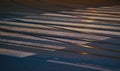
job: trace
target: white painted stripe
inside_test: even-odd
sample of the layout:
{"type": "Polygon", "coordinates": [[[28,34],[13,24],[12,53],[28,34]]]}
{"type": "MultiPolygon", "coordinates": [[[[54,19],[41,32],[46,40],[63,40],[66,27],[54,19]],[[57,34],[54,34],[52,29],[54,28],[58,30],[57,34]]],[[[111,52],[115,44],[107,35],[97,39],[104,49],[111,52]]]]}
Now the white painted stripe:
{"type": "MultiPolygon", "coordinates": [[[[0,35],[3,35],[3,36],[12,36],[12,37],[28,38],[28,39],[33,39],[33,40],[41,40],[41,38],[39,38],[38,39],[36,37],[26,36],[26,35],[21,35],[21,34],[20,35],[19,34],[14,34],[15,33],[11,34],[11,33],[0,32],[1,34],[0,35]],[[35,38],[35,39],[34,39],[35,38]]],[[[85,44],[89,42],[79,41],[78,40],[70,40],[70,39],[55,38],[55,39],[63,40],[63,41],[71,42],[71,43],[85,44]]],[[[53,42],[53,41],[55,42],[54,40],[49,40],[49,42],[53,42]]],[[[56,35],[59,35],[59,34],[56,34],[56,35]]],[[[59,42],[59,43],[62,43],[62,42],[59,42]]],[[[66,34],[67,37],[67,34],[66,34]]],[[[63,34],[64,35],[64,34],[63,34]]],[[[73,36],[74,37],[74,36],[73,36]]],[[[78,38],[79,39],[79,38],[78,38]]],[[[56,41],[57,42],[57,41],[56,41]]]]}
{"type": "MultiPolygon", "coordinates": [[[[79,38],[83,38],[81,37],[86,38],[91,38],[99,40],[104,40],[110,38],[108,37],[98,36],[85,34],[77,33],[63,32],[65,31],[61,32],[63,31],[55,31],[57,30],[53,31],[46,30],[32,29],[22,28],[16,27],[4,26],[0,26],[0,28],[2,28],[10,30],[18,31],[25,32],[34,33],[43,34],[52,35],[65,36],[69,36],[79,38]]],[[[63,26],[63,28],[64,28],[64,27],[63,26]]],[[[65,28],[66,28],[66,27],[65,26],[65,28]]]]}
{"type": "MultiPolygon", "coordinates": [[[[61,38],[54,38],[48,37],[51,39],[53,39],[62,41],[71,43],[78,44],[86,44],[90,42],[76,40],[73,40],[61,38]]],[[[79,38],[78,37],[78,39],[79,39],[79,38]]]]}
{"type": "Polygon", "coordinates": [[[42,40],[40,41],[44,40],[43,41],[56,42],[56,41],[45,39],[32,36],[22,34],[14,33],[4,32],[0,31],[0,36],[4,36],[15,37],[26,39],[37,40],[42,40]]]}
{"type": "Polygon", "coordinates": [[[5,55],[17,57],[22,58],[34,55],[36,55],[36,53],[28,52],[21,51],[9,49],[0,48],[0,53],[1,55],[5,55]]]}
{"type": "MultiPolygon", "coordinates": [[[[83,22],[81,20],[85,20],[84,18],[77,18],[75,19],[75,18],[66,18],[66,17],[63,18],[63,17],[61,18],[61,17],[56,17],[55,16],[53,17],[53,16],[27,16],[23,18],[26,18],[26,19],[28,18],[28,19],[31,19],[33,20],[36,19],[36,20],[39,20],[42,19],[43,20],[45,19],[47,21],[48,18],[49,20],[53,20],[53,21],[62,22],[63,21],[66,22],[66,23],[69,22],[70,23],[70,22],[83,22]]],[[[93,23],[95,23],[95,24],[98,25],[96,24],[96,21],[98,21],[98,20],[94,20],[94,22],[93,23]]],[[[84,21],[86,23],[87,21],[84,21]]],[[[100,21],[99,22],[100,23],[100,21]]],[[[77,15],[78,16],[78,15],[77,15]]],[[[83,16],[84,16],[84,15],[83,16]]],[[[87,20],[87,19],[86,19],[87,20]]],[[[103,22],[102,23],[103,23],[103,22]]],[[[76,23],[77,24],[77,23],[76,23]]],[[[81,24],[81,23],[80,24],[81,24]]]]}
{"type": "Polygon", "coordinates": [[[71,11],[77,11],[82,12],[87,10],[78,9],[74,9],[71,11]]]}
{"type": "MultiPolygon", "coordinates": [[[[98,28],[111,29],[120,30],[120,28],[116,26],[117,27],[112,26],[104,25],[90,24],[84,25],[86,24],[78,23],[72,23],[68,22],[54,21],[50,21],[44,20],[40,20],[26,19],[22,19],[16,18],[19,20],[31,22],[34,22],[48,24],[53,24],[58,25],[56,24],[63,25],[75,26],[79,27],[77,26],[84,27],[89,27],[98,28]]],[[[85,21],[86,20],[82,21],[85,22],[85,21]]],[[[86,22],[88,21],[87,19],[86,22]]],[[[53,17],[53,19],[54,19],[54,18],[53,17]]],[[[94,20],[93,19],[93,21],[94,21],[94,20]]]]}
{"type": "Polygon", "coordinates": [[[81,15],[85,15],[96,16],[97,16],[110,17],[119,17],[120,18],[119,16],[112,15],[108,14],[103,14],[98,12],[100,11],[96,11],[95,13],[88,12],[90,11],[84,12],[86,11],[81,12],[77,12],[71,11],[72,12],[66,11],[62,11],[62,13],[75,14],[79,15],[77,14],[81,15]]]}
{"type": "Polygon", "coordinates": [[[13,14],[24,15],[38,15],[35,13],[30,12],[32,13],[28,12],[30,13],[27,12],[19,12],[15,11],[17,12],[9,12],[7,13],[13,14]]]}
{"type": "MultiPolygon", "coordinates": [[[[45,19],[47,21],[46,19],[49,19],[49,22],[51,20],[52,21],[53,20],[54,22],[57,21],[57,22],[61,22],[64,21],[64,24],[63,24],[64,25],[65,23],[69,23],[69,25],[71,25],[71,23],[70,22],[72,22],[72,25],[76,25],[76,24],[83,24],[84,23],[84,26],[87,26],[85,24],[89,22],[93,22],[93,24],[90,24],[90,25],[101,25],[102,26],[102,24],[108,24],[107,26],[109,26],[109,24],[111,24],[114,25],[115,24],[115,25],[120,25],[119,23],[115,23],[113,24],[113,23],[110,23],[108,22],[108,23],[104,22],[104,21],[100,21],[100,20],[90,20],[90,19],[84,19],[84,18],[67,18],[67,17],[62,17],[62,18],[61,17],[56,17],[56,16],[27,16],[23,18],[26,18],[26,19],[28,18],[33,20],[38,20],[41,21],[40,19],[42,19],[42,21],[45,21],[43,19],[45,19]],[[79,22],[83,22],[83,23],[79,23],[79,22]],[[74,22],[75,24],[73,24],[74,22]],[[75,22],[78,22],[78,23],[75,22]],[[83,20],[85,20],[83,21],[83,20]],[[55,21],[54,20],[55,20],[55,21]],[[108,24],[109,23],[109,24],[108,24]]],[[[111,28],[115,26],[111,26],[111,28]]],[[[103,25],[106,26],[106,25],[103,25]]],[[[60,24],[58,23],[58,24],[60,24]]],[[[46,23],[45,23],[46,24],[46,23]]],[[[54,23],[53,23],[54,24],[54,23]]],[[[61,23],[62,24],[62,23],[61,23]]],[[[88,25],[88,24],[87,24],[88,25]]],[[[107,28],[107,27],[106,28],[107,28]]],[[[117,27],[116,28],[117,28],[117,27]]],[[[119,28],[119,27],[118,28],[119,28]]]]}
{"type": "Polygon", "coordinates": [[[94,12],[103,13],[116,14],[120,14],[118,11],[120,10],[114,10],[114,12],[112,8],[112,10],[100,9],[96,9],[92,8],[94,9],[88,9],[84,10],[78,9],[73,10],[73,11],[82,12],[94,12]],[[116,12],[115,13],[115,11],[116,11],[116,12]]]}
{"type": "Polygon", "coordinates": [[[42,47],[45,48],[43,47],[50,49],[65,49],[66,47],[57,46],[53,45],[47,45],[39,43],[35,43],[22,41],[12,40],[4,39],[0,39],[2,41],[14,43],[24,45],[34,46],[38,47],[42,47]]]}
{"type": "Polygon", "coordinates": [[[23,18],[29,18],[39,20],[40,19],[51,20],[64,21],[70,21],[70,22],[72,21],[75,22],[73,21],[78,22],[76,21],[80,22],[80,19],[74,18],[62,17],[57,16],[59,17],[56,16],[47,16],[43,15],[45,16],[27,16],[23,18]]]}
{"type": "Polygon", "coordinates": [[[109,7],[105,6],[103,7],[99,7],[102,8],[109,8],[107,9],[111,8],[115,8],[113,7],[109,7]]]}
{"type": "Polygon", "coordinates": [[[107,34],[116,35],[120,36],[120,33],[118,32],[106,31],[102,30],[98,30],[86,29],[77,28],[69,27],[64,27],[56,26],[58,27],[68,29],[76,31],[89,32],[90,34],[90,32],[103,34],[107,34]]]}
{"type": "MultiPolygon", "coordinates": [[[[112,32],[112,31],[103,31],[103,30],[91,30],[91,29],[74,28],[74,27],[70,27],[71,29],[73,29],[73,30],[81,30],[81,31],[85,31],[86,32],[87,31],[91,32],[92,31],[92,32],[99,32],[99,33],[102,33],[103,32],[104,33],[104,32],[109,34],[120,35],[120,33],[119,32],[112,32]]],[[[52,22],[51,21],[42,21],[42,20],[19,19],[19,20],[23,20],[23,21],[32,21],[33,22],[34,21],[34,22],[42,22],[45,23],[46,22],[46,23],[50,23],[50,22],[56,24],[62,23],[62,24],[68,24],[68,25],[72,25],[73,24],[73,25],[77,25],[72,23],[70,24],[70,23],[65,23],[65,22],[57,22],[57,21],[54,22],[53,20],[52,22]]],[[[69,27],[65,27],[65,28],[69,28],[69,27]]],[[[61,35],[62,33],[64,34],[63,32],[61,32],[61,35]]],[[[99,27],[102,28],[102,27],[99,27]]],[[[56,33],[59,34],[56,32],[56,33]]],[[[105,28],[105,27],[103,26],[105,28]]],[[[78,25],[78,24],[77,24],[78,25]]],[[[79,25],[80,25],[80,24],[79,25]]],[[[83,25],[84,26],[84,25],[83,25]]],[[[90,25],[89,25],[90,26],[90,25]]],[[[96,26],[95,26],[96,27],[96,26]]],[[[119,28],[118,28],[119,29],[119,28]]],[[[51,32],[51,31],[50,31],[51,32]]],[[[49,33],[49,32],[48,32],[49,33]]],[[[55,32],[54,32],[55,33],[55,32]]]]}
{"type": "Polygon", "coordinates": [[[120,18],[116,18],[106,17],[101,17],[89,16],[77,16],[83,18],[95,19],[102,20],[115,21],[120,21],[120,18]]]}
{"type": "Polygon", "coordinates": [[[120,11],[120,9],[113,7],[115,8],[86,8],[89,10],[93,10],[106,11],[112,11],[110,12],[120,11]]]}
{"type": "Polygon", "coordinates": [[[33,27],[38,28],[49,28],[54,29],[50,27],[49,26],[45,26],[37,24],[33,23],[35,24],[29,23],[24,23],[16,22],[4,21],[0,21],[0,23],[8,24],[12,25],[23,26],[33,27]]]}
{"type": "Polygon", "coordinates": [[[0,40],[0,42],[3,42],[3,44],[11,45],[14,46],[26,48],[32,48],[30,49],[40,50],[53,51],[57,51],[53,49],[41,48],[30,46],[26,46],[19,44],[9,43],[9,41],[5,41],[6,43],[5,42],[4,44],[4,40],[0,40]]]}
{"type": "Polygon", "coordinates": [[[110,11],[97,11],[103,13],[115,14],[120,14],[120,12],[117,12],[113,11],[113,13],[111,9],[110,11]]]}
{"type": "Polygon", "coordinates": [[[107,9],[110,10],[108,9],[113,10],[120,10],[120,7],[99,7],[99,9],[107,9]]]}
{"type": "Polygon", "coordinates": [[[114,8],[110,7],[112,8],[106,7],[101,7],[98,9],[103,10],[112,10],[117,11],[115,10],[119,11],[120,9],[120,8],[118,8],[112,7],[114,8]]]}
{"type": "MultiPolygon", "coordinates": [[[[109,26],[109,25],[106,26],[106,25],[90,24],[91,25],[87,24],[87,25],[81,23],[74,23],[74,24],[69,22],[61,22],[61,20],[65,20],[66,21],[66,20],[70,20],[70,21],[77,21],[78,22],[80,21],[80,19],[77,19],[77,20],[74,19],[67,19],[67,18],[56,18],[56,17],[48,17],[46,16],[44,17],[44,19],[50,18],[49,19],[54,20],[55,19],[55,20],[60,20],[60,21],[47,21],[45,20],[45,21],[44,20],[33,20],[33,19],[19,19],[24,21],[28,21],[28,22],[35,22],[35,23],[44,23],[44,24],[62,24],[62,25],[69,25],[69,26],[93,27],[94,28],[95,27],[95,28],[115,29],[115,30],[120,30],[120,28],[116,26],[115,28],[114,26],[109,26]],[[60,20],[60,19],[62,19],[60,20]]],[[[40,28],[41,27],[41,28],[50,28],[50,29],[56,29],[52,27],[49,27],[49,26],[35,25],[35,24],[29,24],[29,23],[18,23],[18,22],[0,21],[0,23],[4,23],[4,24],[22,25],[23,26],[37,27],[40,28]]],[[[90,20],[81,20],[81,21],[83,21],[83,22],[91,22],[90,20]]],[[[91,21],[94,22],[94,20],[91,21]]],[[[33,17],[34,18],[34,17],[33,17]]],[[[42,18],[42,17],[41,18],[42,18]]]]}
{"type": "Polygon", "coordinates": [[[106,12],[104,13],[115,14],[120,14],[120,12],[116,11],[116,12],[112,10],[109,11],[98,11],[102,13],[103,12],[103,13],[106,12]]]}
{"type": "Polygon", "coordinates": [[[115,8],[110,9],[109,7],[109,9],[105,8],[107,9],[103,8],[89,8],[86,10],[92,10],[105,11],[111,11],[112,14],[112,12],[115,13],[118,11],[120,10],[118,9],[113,9],[115,8]]]}
{"type": "Polygon", "coordinates": [[[47,62],[55,63],[60,64],[72,66],[83,68],[91,69],[95,70],[108,71],[113,71],[111,70],[99,67],[96,67],[88,65],[78,64],[67,62],[59,61],[51,60],[47,60],[47,62]]]}
{"type": "Polygon", "coordinates": [[[67,17],[76,17],[74,16],[61,14],[51,13],[45,13],[40,15],[52,16],[56,16],[67,17]]]}

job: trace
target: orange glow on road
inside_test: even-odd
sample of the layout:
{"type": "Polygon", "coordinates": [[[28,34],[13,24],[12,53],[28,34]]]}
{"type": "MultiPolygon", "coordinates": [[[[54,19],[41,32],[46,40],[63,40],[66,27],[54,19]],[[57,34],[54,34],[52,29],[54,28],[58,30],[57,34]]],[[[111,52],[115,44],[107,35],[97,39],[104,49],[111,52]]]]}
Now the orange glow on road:
{"type": "Polygon", "coordinates": [[[81,52],[81,54],[87,55],[89,53],[85,52],[81,52]]]}

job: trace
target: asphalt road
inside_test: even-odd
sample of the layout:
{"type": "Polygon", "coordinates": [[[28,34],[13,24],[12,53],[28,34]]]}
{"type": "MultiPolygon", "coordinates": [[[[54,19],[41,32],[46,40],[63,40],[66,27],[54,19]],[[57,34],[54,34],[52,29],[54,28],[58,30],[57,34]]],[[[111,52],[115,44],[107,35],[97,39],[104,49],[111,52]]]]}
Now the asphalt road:
{"type": "Polygon", "coordinates": [[[1,5],[4,6],[0,8],[1,12],[0,13],[0,71],[120,71],[120,7],[119,5],[103,6],[104,5],[98,6],[80,5],[75,3],[71,4],[58,4],[47,6],[42,6],[38,8],[30,5],[26,5],[22,3],[23,4],[16,2],[18,3],[11,1],[13,2],[6,4],[8,5],[1,5]]]}

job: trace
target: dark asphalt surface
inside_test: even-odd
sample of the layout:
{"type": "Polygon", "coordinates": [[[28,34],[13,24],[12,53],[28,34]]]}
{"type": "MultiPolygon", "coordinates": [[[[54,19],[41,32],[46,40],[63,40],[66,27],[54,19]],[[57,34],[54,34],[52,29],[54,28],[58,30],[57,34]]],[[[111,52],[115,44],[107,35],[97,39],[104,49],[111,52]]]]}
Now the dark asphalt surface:
{"type": "Polygon", "coordinates": [[[65,5],[66,4],[54,5],[49,7],[35,8],[33,7],[20,4],[12,3],[11,1],[10,7],[8,7],[9,5],[5,7],[1,7],[0,10],[1,10],[0,15],[0,71],[120,71],[120,6],[118,5],[104,6],[85,6],[77,4],[73,4],[65,5]]]}

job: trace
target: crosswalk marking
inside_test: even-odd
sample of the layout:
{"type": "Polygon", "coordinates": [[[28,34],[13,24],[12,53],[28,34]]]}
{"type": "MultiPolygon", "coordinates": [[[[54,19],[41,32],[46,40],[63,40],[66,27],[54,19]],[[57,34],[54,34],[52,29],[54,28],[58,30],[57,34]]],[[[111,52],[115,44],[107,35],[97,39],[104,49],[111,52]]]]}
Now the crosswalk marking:
{"type": "Polygon", "coordinates": [[[88,65],[78,64],[67,62],[61,61],[51,60],[47,60],[47,62],[50,62],[60,64],[73,66],[77,67],[90,69],[94,70],[107,71],[114,71],[112,70],[106,69],[98,67],[94,67],[89,65],[88,67],[88,65]]]}
{"type": "MultiPolygon", "coordinates": [[[[119,39],[120,33],[119,34],[120,29],[119,18],[120,20],[119,13],[120,15],[119,10],[118,8],[114,9],[116,11],[111,11],[112,8],[115,8],[113,7],[105,7],[101,8],[88,8],[81,10],[83,9],[76,9],[69,11],[60,11],[58,12],[42,9],[46,11],[46,13],[39,14],[39,13],[30,13],[24,12],[26,13],[18,12],[9,12],[10,16],[11,17],[6,17],[1,19],[0,22],[0,37],[2,37],[0,40],[1,44],[9,46],[22,47],[28,49],[42,50],[53,51],[57,51],[62,50],[66,52],[70,52],[80,53],[80,54],[85,55],[89,54],[97,56],[101,56],[101,58],[108,57],[110,60],[110,58],[119,59],[119,57],[113,54],[115,54],[119,53],[119,50],[109,48],[105,49],[110,45],[111,45],[115,46],[120,45],[120,43],[115,41],[119,41],[120,40],[113,37],[118,37],[119,39]],[[113,55],[107,56],[109,55],[97,52],[91,53],[87,53],[87,51],[89,52],[90,48],[92,50],[98,51],[102,51],[106,53],[110,53],[109,52],[113,55]],[[84,50],[86,51],[81,53],[76,51],[76,52],[72,49],[78,50],[76,49],[86,49],[84,50]],[[108,46],[97,46],[100,44],[100,45],[104,44],[108,46]],[[16,14],[21,15],[23,16],[21,17],[17,16],[16,18],[16,14]],[[114,41],[107,41],[108,39],[112,40],[114,41]],[[92,43],[98,44],[98,45],[90,44],[92,43]],[[32,40],[36,41],[34,42],[30,41],[32,40]],[[15,16],[11,16],[11,15],[15,15],[15,16]],[[46,42],[48,43],[43,43],[46,42]],[[70,46],[68,45],[71,44],[70,46]]],[[[92,68],[79,64],[81,65],[75,65],[68,62],[69,63],[64,63],[67,65],[78,66],[85,68],[92,68]]],[[[106,70],[108,69],[95,68],[95,67],[91,69],[100,70],[106,70]]],[[[60,62],[61,64],[63,63],[61,62],[60,62]]]]}
{"type": "MultiPolygon", "coordinates": [[[[26,20],[26,21],[30,21],[31,23],[33,20],[34,22],[40,22],[40,23],[43,23],[47,25],[48,24],[49,25],[49,24],[52,24],[52,25],[58,25],[59,24],[59,25],[64,25],[67,26],[68,25],[68,26],[79,27],[80,26],[80,27],[88,27],[88,28],[91,27],[91,28],[101,28],[102,29],[103,28],[103,29],[114,29],[114,30],[120,30],[120,28],[118,26],[100,25],[100,24],[86,24],[87,22],[89,22],[90,20],[87,20],[85,21],[84,19],[83,23],[75,23],[73,22],[73,23],[71,23],[72,21],[80,22],[80,19],[77,20],[77,19],[76,20],[75,19],[67,19],[67,18],[47,17],[47,16],[45,16],[43,17],[43,16],[39,16],[39,20],[35,20],[36,19],[36,17],[38,17],[38,16],[29,16],[29,19],[24,19],[24,20],[26,20]],[[48,23],[47,20],[41,20],[41,19],[49,19],[48,23]],[[32,19],[32,21],[30,21],[32,19]],[[63,21],[65,21],[64,23],[63,21]],[[58,23],[56,24],[56,22],[58,23]],[[84,23],[84,22],[86,22],[84,23]],[[67,22],[68,21],[68,22],[67,22]],[[71,21],[71,22],[70,22],[71,21]],[[73,24],[74,23],[74,24],[73,24]],[[86,25],[85,24],[86,24],[86,25]]],[[[93,21],[94,22],[94,20],[93,21]]],[[[23,20],[23,19],[22,20],[23,20]]],[[[82,21],[82,20],[81,20],[82,21]]],[[[92,20],[91,20],[92,21],[92,20]]],[[[4,22],[3,22],[4,23],[4,22]]],[[[5,22],[6,23],[6,22],[5,22]]],[[[9,23],[9,22],[8,22],[9,23]]],[[[14,22],[13,22],[14,23],[14,22]]]]}
{"type": "Polygon", "coordinates": [[[26,39],[37,40],[35,41],[39,40],[41,41],[45,41],[56,42],[51,40],[40,38],[28,35],[21,34],[17,33],[12,33],[0,31],[0,36],[5,36],[14,37],[26,39]]]}
{"type": "MultiPolygon", "coordinates": [[[[92,31],[90,32],[97,32],[95,33],[99,32],[97,33],[101,32],[99,33],[109,34],[120,35],[120,33],[118,32],[106,31],[96,30],[98,31],[94,30],[88,29],[75,28],[73,29],[74,31],[74,29],[84,31],[90,31],[88,32],[92,31]]],[[[38,20],[26,19],[19,19],[18,17],[18,20],[20,20],[32,22],[35,21],[33,22],[37,22],[41,23],[39,22],[44,23],[48,23],[46,22],[51,23],[56,23],[54,24],[58,23],[62,24],[60,23],[64,24],[66,22],[62,22],[52,21],[48,21],[38,20]]],[[[69,28],[73,28],[74,27],[69,27],[69,28]]],[[[68,22],[67,24],[69,24],[68,22]]],[[[73,24],[72,22],[71,24],[73,24]]],[[[77,25],[78,25],[78,24],[77,23],[77,25]]],[[[66,26],[66,28],[67,28],[67,27],[66,26]]]]}
{"type": "Polygon", "coordinates": [[[119,23],[120,19],[120,18],[114,18],[108,17],[110,18],[105,17],[101,17],[89,16],[80,16],[80,17],[92,19],[104,20],[113,21],[118,21],[119,23]]]}
{"type": "MultiPolygon", "coordinates": [[[[60,21],[63,22],[61,21],[68,22],[78,22],[78,24],[81,24],[82,20],[94,20],[93,24],[97,24],[101,25],[102,23],[103,27],[105,25],[109,26],[109,25],[113,25],[111,26],[115,25],[118,26],[116,25],[120,26],[119,23],[115,22],[114,23],[114,24],[105,20],[101,20],[97,19],[96,21],[96,19],[92,19],[79,17],[75,16],[77,17],[70,17],[72,18],[61,16],[62,17],[58,16],[51,15],[53,16],[48,15],[44,15],[32,16],[29,15],[24,17],[25,18],[29,18],[38,20],[42,19],[46,19],[47,22],[47,19],[56,21],[60,21]],[[108,23],[109,23],[110,24],[108,24],[108,23]]],[[[85,23],[85,24],[89,22],[87,21],[82,22],[85,23]]],[[[91,22],[90,24],[92,24],[91,22]]],[[[83,14],[83,16],[84,16],[84,15],[83,14]]]]}
{"type": "Polygon", "coordinates": [[[91,11],[91,14],[88,10],[87,12],[85,11],[82,12],[78,11],[62,11],[62,13],[74,14],[79,15],[84,15],[97,16],[110,17],[116,17],[120,18],[119,16],[111,15],[109,14],[99,13],[99,10],[97,13],[97,11],[92,13],[91,11]]]}
{"type": "MultiPolygon", "coordinates": [[[[67,36],[72,36],[75,37],[74,34],[72,35],[68,33],[65,33],[65,34],[59,34],[60,32],[56,32],[56,33],[54,32],[54,34],[53,34],[53,32],[50,33],[47,33],[49,37],[49,35],[56,35],[57,36],[58,35],[59,36],[60,35],[60,36],[66,36],[67,37],[67,36]],[[57,34],[58,33],[58,34],[57,34]]],[[[70,42],[76,42],[80,44],[85,44],[89,42],[84,42],[84,41],[70,40],[70,39],[67,40],[66,38],[66,41],[70,41],[70,42]]],[[[46,32],[45,31],[43,33],[41,32],[42,34],[46,34],[46,32],[49,32],[49,31],[46,31],[46,32]]],[[[95,36],[91,36],[91,37],[95,37],[95,36]]],[[[82,35],[80,37],[85,35],[82,35]]],[[[101,38],[101,41],[103,38],[101,38]]],[[[90,38],[90,37],[87,37],[90,38]]],[[[96,37],[97,40],[97,37],[96,37]]],[[[100,37],[99,40],[100,40],[100,37]]],[[[53,41],[53,40],[50,40],[53,41]]],[[[2,32],[1,32],[2,33],[2,32]]],[[[62,32],[61,32],[62,33],[62,32]]],[[[23,36],[24,37],[24,36],[23,36]]],[[[78,38],[79,39],[79,38],[78,38]]],[[[53,47],[53,46],[52,46],[53,47]]]]}
{"type": "MultiPolygon", "coordinates": [[[[87,38],[91,38],[94,37],[94,39],[103,40],[110,38],[108,37],[98,36],[86,35],[88,34],[84,35],[86,34],[73,33],[75,34],[69,32],[55,31],[44,30],[40,29],[42,30],[36,29],[22,28],[16,27],[4,26],[0,26],[0,28],[11,30],[19,31],[24,32],[34,33],[43,34],[54,35],[58,36],[56,35],[61,36],[69,36],[79,38],[84,37],[85,38],[87,36],[87,38]]],[[[63,26],[63,28],[64,28],[64,27],[63,26]]],[[[84,30],[83,29],[83,31],[84,31],[84,30]]],[[[118,32],[118,34],[119,34],[119,33],[118,32]]]]}
{"type": "Polygon", "coordinates": [[[58,25],[57,24],[61,25],[65,25],[76,26],[82,26],[86,27],[84,26],[90,27],[103,28],[107,28],[111,29],[109,28],[114,29],[119,29],[119,27],[115,26],[117,27],[111,26],[107,26],[103,25],[105,26],[101,25],[93,24],[88,24],[86,25],[82,23],[78,23],[64,22],[58,21],[54,21],[50,20],[52,21],[46,20],[40,20],[28,19],[24,19],[16,18],[19,20],[31,22],[42,23],[46,24],[47,22],[48,26],[50,24],[58,25]]]}
{"type": "Polygon", "coordinates": [[[94,10],[105,11],[111,11],[112,12],[120,11],[120,9],[118,8],[105,8],[107,9],[103,8],[86,8],[90,10],[94,10]],[[113,10],[114,10],[115,11],[113,11],[113,10]]]}
{"type": "Polygon", "coordinates": [[[28,52],[15,50],[9,49],[0,48],[0,55],[5,55],[17,57],[22,58],[30,56],[36,55],[36,53],[28,52]]]}
{"type": "Polygon", "coordinates": [[[6,21],[0,21],[0,24],[7,24],[20,26],[30,27],[35,28],[47,28],[54,29],[48,26],[40,25],[35,24],[23,23],[18,22],[6,21]]]}
{"type": "Polygon", "coordinates": [[[68,17],[75,17],[77,16],[66,15],[53,13],[45,13],[41,15],[43,15],[54,16],[52,15],[57,16],[68,17]]]}
{"type": "Polygon", "coordinates": [[[7,13],[13,14],[24,15],[37,15],[35,13],[23,12],[17,12],[13,11],[15,12],[9,12],[7,13]]]}
{"type": "Polygon", "coordinates": [[[95,12],[103,14],[115,15],[118,16],[115,14],[120,14],[118,10],[115,11],[117,12],[113,11],[104,9],[106,10],[101,9],[103,10],[99,9],[96,9],[92,8],[94,9],[88,9],[84,10],[78,9],[73,10],[73,11],[78,12],[82,12],[93,13],[97,13],[95,12]]]}
{"type": "MultiPolygon", "coordinates": [[[[0,40],[1,44],[3,44],[9,46],[17,47],[21,47],[31,49],[39,50],[52,51],[52,52],[56,50],[53,49],[49,49],[45,48],[47,49],[43,48],[39,48],[35,46],[29,46],[28,44],[28,46],[15,43],[14,43],[7,41],[0,40]]],[[[7,47],[7,48],[8,48],[9,47],[7,47]]],[[[10,48],[11,48],[12,47],[10,47],[10,48]]]]}
{"type": "Polygon", "coordinates": [[[42,47],[46,49],[65,49],[67,47],[56,46],[58,45],[54,46],[56,45],[46,45],[48,44],[44,45],[46,44],[35,43],[22,41],[12,40],[4,39],[0,39],[2,41],[14,43],[24,45],[35,46],[39,48],[40,47],[42,47]]]}
{"type": "Polygon", "coordinates": [[[82,29],[70,27],[62,27],[58,26],[58,27],[68,29],[77,31],[90,32],[98,33],[103,34],[107,34],[116,35],[120,36],[120,33],[118,32],[105,31],[98,30],[86,29],[82,29]]]}

